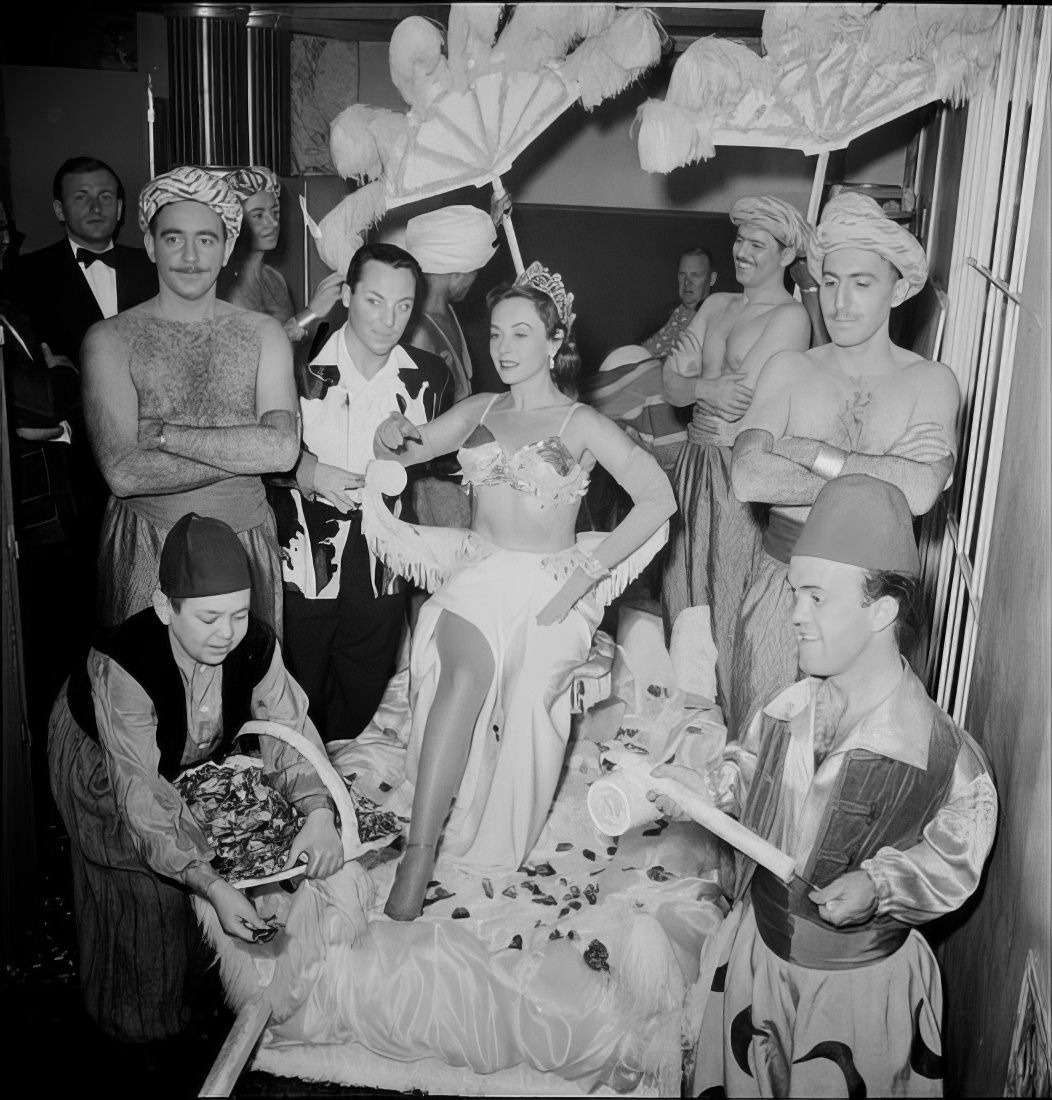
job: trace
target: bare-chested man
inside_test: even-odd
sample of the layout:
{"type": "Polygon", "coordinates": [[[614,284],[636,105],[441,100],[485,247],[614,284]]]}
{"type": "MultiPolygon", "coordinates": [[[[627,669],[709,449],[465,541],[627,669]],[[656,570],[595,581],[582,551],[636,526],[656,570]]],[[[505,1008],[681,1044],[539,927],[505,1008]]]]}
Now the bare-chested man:
{"type": "Polygon", "coordinates": [[[903,492],[915,517],[928,512],[953,473],[959,389],[951,369],[891,343],[888,330],[890,310],[921,290],[927,278],[926,256],[917,239],[892,220],[868,197],[847,192],[829,201],[808,252],[809,271],[819,282],[819,300],[832,343],[801,353],[785,353],[772,358],[763,371],[734,448],[732,475],[734,491],[741,500],[771,504],[761,552],[756,557],[739,620],[734,649],[732,708],[739,724],[797,677],[797,641],[791,626],[792,591],[787,581],[788,561],[799,532],[821,487],[839,474],[864,473],[892,483],[903,492]]]}
{"type": "Polygon", "coordinates": [[[84,409],[93,450],[112,494],[106,508],[99,548],[99,608],[102,625],[116,625],[150,604],[166,532],[187,512],[224,520],[235,530],[248,553],[252,577],[252,611],[282,633],[282,584],[275,521],[259,475],[292,469],[299,452],[298,409],[289,342],[276,319],[216,300],[214,284],[236,241],[242,214],[241,202],[223,181],[202,168],[181,166],[148,182],[139,199],[139,222],[148,255],[158,269],[159,295],[92,327],[82,347],[84,409]]]}
{"type": "Polygon", "coordinates": [[[717,656],[717,686],[726,716],[730,699],[732,649],[735,627],[752,559],[759,540],[759,528],[747,504],[739,502],[730,487],[731,449],[751,402],[758,375],[770,356],[785,350],[801,352],[809,348],[811,328],[806,309],[785,290],[785,269],[804,253],[811,232],[796,208],[774,197],[739,198],[729,214],[739,231],[733,247],[736,277],[743,289],[741,293],[714,293],[705,300],[662,369],[666,399],[675,406],[695,405],[687,440],[671,476],[680,510],[674,519],[668,560],[662,582],[662,601],[667,641],[678,616],[685,608],[709,605],[717,656]]]}

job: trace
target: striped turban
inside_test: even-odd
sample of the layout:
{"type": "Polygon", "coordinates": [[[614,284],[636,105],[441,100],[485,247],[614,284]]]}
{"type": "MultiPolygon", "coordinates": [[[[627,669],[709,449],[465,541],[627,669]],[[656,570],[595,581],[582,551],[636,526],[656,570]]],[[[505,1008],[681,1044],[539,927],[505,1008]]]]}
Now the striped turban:
{"type": "Polygon", "coordinates": [[[246,166],[234,170],[225,177],[228,185],[238,196],[242,202],[261,192],[268,192],[276,198],[280,197],[281,186],[277,176],[271,169],[263,166],[246,166]]]}
{"type": "Polygon", "coordinates": [[[143,232],[148,231],[150,221],[162,207],[176,202],[187,201],[198,202],[212,209],[222,220],[228,240],[237,237],[242,219],[241,201],[223,178],[204,168],[186,165],[178,167],[155,177],[146,184],[139,197],[138,222],[143,232]]]}
{"type": "Polygon", "coordinates": [[[808,250],[808,268],[814,278],[821,283],[825,255],[844,248],[856,248],[877,253],[889,262],[909,284],[907,299],[918,293],[927,282],[928,268],[925,251],[913,234],[887,216],[877,203],[869,196],[853,192],[845,192],[831,198],[826,205],[808,250]]]}
{"type": "Polygon", "coordinates": [[[773,196],[740,197],[733,205],[730,212],[730,220],[737,226],[744,224],[752,225],[767,231],[783,245],[794,249],[798,257],[806,255],[811,235],[811,230],[804,218],[795,207],[773,196]]]}

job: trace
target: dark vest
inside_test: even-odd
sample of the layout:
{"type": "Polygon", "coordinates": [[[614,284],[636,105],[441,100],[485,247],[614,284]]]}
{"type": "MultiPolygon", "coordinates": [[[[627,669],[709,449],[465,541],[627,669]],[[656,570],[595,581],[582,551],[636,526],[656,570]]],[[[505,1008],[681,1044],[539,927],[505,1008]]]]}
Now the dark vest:
{"type": "MultiPolygon", "coordinates": [[[[947,799],[964,734],[933,703],[927,769],[922,769],[864,749],[848,751],[802,876],[822,889],[844,874],[860,869],[863,861],[873,857],[884,846],[905,850],[921,842],[923,831],[947,799]]],[[[782,959],[815,969],[848,969],[880,960],[899,949],[911,928],[889,916],[875,916],[863,924],[838,929],[822,919],[815,904],[808,897],[811,888],[796,877],[787,885],[764,869],[739,856],[737,899],[750,887],[758,930],[766,945],[782,959]]],[[[785,761],[790,738],[787,722],[765,716],[754,778],[741,822],[766,839],[778,829],[785,761]]]]}
{"type": "MultiPolygon", "coordinates": [[[[172,652],[168,629],[159,619],[151,607],[131,617],[96,644],[95,649],[115,661],[140,685],[152,701],[157,718],[156,740],[160,755],[159,774],[171,782],[183,769],[182,761],[188,734],[186,719],[186,693],[183,680],[172,652]]],[[[276,643],[275,635],[270,625],[250,614],[247,634],[224,661],[221,693],[223,733],[210,758],[224,757],[232,749],[235,736],[245,722],[251,719],[251,700],[253,691],[270,667],[276,643]]],[[[67,689],[67,700],[73,718],[90,738],[99,741],[90,680],[85,659],[71,676],[67,689]]]]}

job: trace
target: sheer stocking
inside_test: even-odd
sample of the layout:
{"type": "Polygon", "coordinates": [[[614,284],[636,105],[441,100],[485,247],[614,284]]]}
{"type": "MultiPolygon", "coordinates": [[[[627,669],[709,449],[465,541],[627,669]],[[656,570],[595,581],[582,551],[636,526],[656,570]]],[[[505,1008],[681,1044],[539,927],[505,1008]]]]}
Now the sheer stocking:
{"type": "Polygon", "coordinates": [[[453,612],[443,611],[438,621],[435,636],[440,668],[439,680],[423,736],[407,846],[384,911],[394,920],[412,920],[420,915],[428,882],[432,874],[438,840],[465,771],[472,734],[495,671],[491,650],[480,630],[453,612]]]}

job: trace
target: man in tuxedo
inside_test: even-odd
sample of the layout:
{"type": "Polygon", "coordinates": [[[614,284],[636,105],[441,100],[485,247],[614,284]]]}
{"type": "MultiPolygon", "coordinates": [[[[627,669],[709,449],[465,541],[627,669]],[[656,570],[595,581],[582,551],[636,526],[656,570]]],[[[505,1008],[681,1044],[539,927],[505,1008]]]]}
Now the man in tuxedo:
{"type": "Polygon", "coordinates": [[[74,157],[62,163],[53,181],[53,211],[65,230],[65,238],[20,259],[15,270],[11,296],[28,316],[50,355],[68,357],[76,366],[82,338],[91,325],[154,296],[158,292],[156,271],[143,250],[116,244],[114,238],[123,213],[124,191],[118,176],[103,162],[91,157],[74,157]]]}
{"type": "MultiPolygon", "coordinates": [[[[89,327],[157,294],[157,271],[143,250],[114,243],[123,212],[124,192],[118,176],[106,163],[93,157],[81,156],[65,160],[53,179],[53,211],[65,230],[64,237],[51,245],[24,256],[14,263],[8,290],[12,302],[28,320],[40,344],[39,350],[48,368],[63,367],[62,371],[48,370],[51,379],[79,369],[79,349],[89,327]]],[[[108,489],[94,461],[78,407],[67,416],[71,431],[70,474],[76,509],[71,550],[75,577],[70,578],[73,607],[68,620],[73,634],[89,639],[95,622],[95,558],[108,489]]]]}

